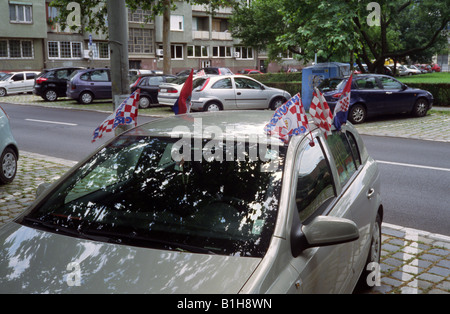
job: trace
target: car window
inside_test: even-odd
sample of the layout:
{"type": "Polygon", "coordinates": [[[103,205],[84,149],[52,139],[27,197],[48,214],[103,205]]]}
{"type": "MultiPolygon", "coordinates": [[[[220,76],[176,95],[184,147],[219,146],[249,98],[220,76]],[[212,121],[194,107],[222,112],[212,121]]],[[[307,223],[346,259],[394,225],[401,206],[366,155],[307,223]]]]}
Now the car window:
{"type": "Polygon", "coordinates": [[[232,85],[231,78],[226,78],[218,81],[211,86],[212,89],[232,89],[232,85]]]}
{"type": "Polygon", "coordinates": [[[13,75],[11,79],[13,81],[20,81],[24,80],[24,75],[23,73],[20,73],[13,75]]]}
{"type": "Polygon", "coordinates": [[[64,70],[60,70],[56,71],[55,76],[57,77],[55,78],[62,79],[66,79],[64,80],[68,79],[69,75],[70,75],[69,70],[65,69],[64,70]]]}
{"type": "Polygon", "coordinates": [[[315,138],[315,144],[312,148],[309,144],[304,146],[304,150],[301,152],[297,176],[297,184],[295,194],[295,199],[301,223],[307,219],[323,212],[336,195],[333,182],[333,177],[328,163],[319,142],[315,138]]]}
{"type": "Polygon", "coordinates": [[[86,73],[82,73],[84,74],[80,75],[80,79],[86,81],[88,81],[90,76],[90,73],[88,72],[86,73]]]}
{"type": "Polygon", "coordinates": [[[385,77],[381,77],[380,80],[382,85],[384,89],[389,89],[400,90],[402,86],[403,85],[399,82],[391,78],[385,77]]]}
{"type": "Polygon", "coordinates": [[[147,85],[154,85],[159,86],[163,81],[164,80],[162,76],[153,76],[148,78],[147,85]]]}
{"type": "Polygon", "coordinates": [[[34,80],[37,75],[34,73],[26,73],[26,79],[29,80],[34,80]]]}
{"type": "Polygon", "coordinates": [[[109,80],[107,71],[103,70],[95,70],[91,72],[90,73],[90,80],[93,81],[100,81],[105,82],[109,80]]]}
{"type": "Polygon", "coordinates": [[[379,89],[377,82],[375,77],[365,77],[363,78],[359,78],[355,80],[356,85],[358,88],[359,89],[379,89]]]}
{"type": "Polygon", "coordinates": [[[346,134],[347,138],[351,148],[355,162],[357,169],[361,164],[361,158],[358,146],[355,138],[353,134],[347,131],[346,134]]]}
{"type": "Polygon", "coordinates": [[[281,189],[282,172],[284,165],[285,149],[274,150],[266,146],[260,147],[257,143],[227,142],[221,160],[216,160],[218,151],[216,146],[209,148],[210,140],[204,140],[198,145],[193,142],[178,145],[182,139],[161,137],[127,136],[111,142],[62,182],[51,195],[24,218],[23,222],[42,222],[56,226],[60,225],[74,233],[81,232],[85,235],[95,235],[104,237],[103,241],[161,249],[176,250],[187,246],[189,251],[194,249],[219,254],[246,257],[263,257],[270,243],[276,220],[281,189]],[[209,151],[215,155],[213,159],[203,158],[195,161],[197,152],[209,151]],[[252,160],[251,151],[256,151],[271,158],[252,160]],[[186,156],[177,163],[174,151],[186,156]],[[276,161],[272,171],[265,171],[272,161],[276,161]],[[237,158],[224,157],[230,152],[234,153],[237,158]]]}
{"type": "Polygon", "coordinates": [[[238,89],[261,89],[261,85],[258,83],[252,80],[245,78],[235,78],[235,82],[237,90],[238,89]]]}
{"type": "Polygon", "coordinates": [[[350,178],[356,171],[356,165],[353,156],[352,150],[344,132],[334,132],[327,137],[327,141],[335,161],[339,177],[339,180],[342,186],[346,184],[350,178]]]}

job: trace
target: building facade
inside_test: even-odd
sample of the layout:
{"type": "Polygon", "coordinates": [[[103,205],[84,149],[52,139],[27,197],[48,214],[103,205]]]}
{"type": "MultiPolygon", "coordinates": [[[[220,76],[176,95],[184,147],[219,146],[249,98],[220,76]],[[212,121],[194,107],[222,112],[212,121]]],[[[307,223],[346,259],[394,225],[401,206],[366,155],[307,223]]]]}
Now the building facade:
{"type": "MultiPolygon", "coordinates": [[[[110,51],[107,37],[103,34],[89,34],[80,27],[73,31],[68,28],[64,29],[54,21],[58,14],[58,10],[50,6],[51,0],[3,0],[0,4],[0,19],[7,22],[5,27],[0,28],[0,71],[40,70],[48,68],[71,66],[96,67],[108,67],[110,63],[110,51]]],[[[255,69],[274,72],[282,68],[298,65],[292,58],[286,58],[282,64],[267,64],[267,56],[251,48],[240,45],[239,40],[233,39],[229,31],[229,19],[232,13],[231,8],[221,8],[212,16],[208,7],[201,5],[191,5],[185,2],[176,2],[177,8],[171,12],[171,21],[170,32],[172,75],[189,68],[216,67],[228,67],[235,73],[244,69],[255,69]]],[[[163,70],[163,51],[162,16],[156,16],[152,21],[150,13],[143,10],[137,10],[133,12],[128,12],[128,35],[129,65],[130,69],[163,70]]]]}

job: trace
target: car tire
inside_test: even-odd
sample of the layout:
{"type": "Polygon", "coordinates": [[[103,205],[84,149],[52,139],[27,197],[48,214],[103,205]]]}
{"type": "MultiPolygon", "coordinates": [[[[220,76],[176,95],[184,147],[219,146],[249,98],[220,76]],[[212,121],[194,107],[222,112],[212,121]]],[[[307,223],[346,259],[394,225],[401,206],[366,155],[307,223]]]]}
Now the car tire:
{"type": "Polygon", "coordinates": [[[271,110],[275,110],[279,108],[281,106],[286,102],[286,99],[282,97],[278,97],[274,99],[273,99],[269,106],[271,110]]]}
{"type": "Polygon", "coordinates": [[[1,155],[0,160],[0,184],[4,184],[11,183],[15,177],[17,170],[17,156],[13,149],[9,148],[5,149],[1,155]]]}
{"type": "Polygon", "coordinates": [[[78,102],[82,104],[88,104],[92,103],[93,99],[94,99],[93,95],[89,92],[82,92],[79,97],[78,102]]]}
{"type": "MultiPolygon", "coordinates": [[[[374,276],[373,271],[374,271],[372,263],[378,263],[375,265],[380,265],[381,255],[381,248],[382,236],[381,225],[382,221],[381,216],[377,214],[374,226],[374,229],[371,236],[371,241],[370,248],[366,262],[363,270],[359,279],[358,285],[363,289],[369,289],[373,288],[375,283],[373,281],[374,278],[368,278],[374,276]]],[[[379,276],[381,274],[374,274],[379,276]]]]}
{"type": "Polygon", "coordinates": [[[5,88],[0,88],[0,97],[3,97],[7,95],[7,92],[5,88]]]}
{"type": "Polygon", "coordinates": [[[360,104],[355,104],[349,109],[348,118],[349,121],[354,124],[359,124],[364,122],[366,118],[367,114],[366,110],[364,106],[360,104]]]}
{"type": "Polygon", "coordinates": [[[146,96],[140,96],[139,99],[139,108],[144,109],[145,109],[149,108],[152,103],[152,99],[146,96]]]}
{"type": "Polygon", "coordinates": [[[53,89],[49,89],[45,91],[44,95],[44,99],[47,101],[56,101],[58,97],[57,93],[53,89]]]}
{"type": "Polygon", "coordinates": [[[222,105],[220,103],[216,102],[210,102],[206,104],[205,104],[203,108],[203,111],[218,111],[223,110],[222,105]]]}
{"type": "Polygon", "coordinates": [[[424,98],[421,98],[417,99],[414,105],[412,113],[414,117],[422,117],[426,115],[428,110],[428,101],[424,98]]]}

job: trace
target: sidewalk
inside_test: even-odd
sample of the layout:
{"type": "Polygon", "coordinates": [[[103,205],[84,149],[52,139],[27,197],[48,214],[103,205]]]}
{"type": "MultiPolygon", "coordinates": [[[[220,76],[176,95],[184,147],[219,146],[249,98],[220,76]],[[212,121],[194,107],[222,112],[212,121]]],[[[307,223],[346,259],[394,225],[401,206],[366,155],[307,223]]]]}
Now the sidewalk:
{"type": "MultiPolygon", "coordinates": [[[[382,228],[382,255],[380,268],[381,276],[381,285],[375,287],[369,291],[357,291],[357,293],[384,294],[450,294],[450,237],[383,223],[382,228]]],[[[25,152],[21,152],[17,175],[12,184],[0,186],[0,227],[5,223],[20,214],[34,199],[34,194],[38,185],[44,182],[50,182],[67,171],[75,162],[25,152]]]]}

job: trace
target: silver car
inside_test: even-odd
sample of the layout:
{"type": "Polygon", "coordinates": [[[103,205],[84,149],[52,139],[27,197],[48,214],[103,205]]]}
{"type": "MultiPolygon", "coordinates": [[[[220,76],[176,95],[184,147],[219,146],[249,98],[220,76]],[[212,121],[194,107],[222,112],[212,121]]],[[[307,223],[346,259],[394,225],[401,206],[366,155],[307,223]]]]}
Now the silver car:
{"type": "Polygon", "coordinates": [[[34,81],[37,76],[41,72],[27,71],[25,72],[16,72],[10,73],[3,77],[0,81],[0,97],[2,97],[10,94],[25,93],[29,93],[33,92],[34,81]]]}
{"type": "Polygon", "coordinates": [[[11,183],[15,177],[17,169],[17,163],[19,155],[18,145],[14,138],[10,128],[9,119],[5,111],[0,106],[0,184],[11,183]]]}
{"type": "Polygon", "coordinates": [[[192,105],[191,110],[204,111],[211,111],[236,109],[276,109],[288,100],[292,96],[287,92],[280,89],[269,87],[247,76],[241,75],[227,75],[225,76],[212,76],[206,79],[204,84],[193,89],[191,101],[192,105]]]}
{"type": "Polygon", "coordinates": [[[374,283],[365,266],[379,262],[381,238],[380,228],[383,212],[380,195],[380,181],[376,162],[369,156],[359,135],[350,123],[326,138],[312,125],[313,146],[310,134],[293,136],[288,145],[265,134],[263,128],[272,117],[272,111],[232,111],[182,115],[156,120],[133,129],[113,139],[77,165],[40,195],[22,215],[0,229],[0,293],[200,293],[351,293],[361,275],[369,287],[374,283]]]}

